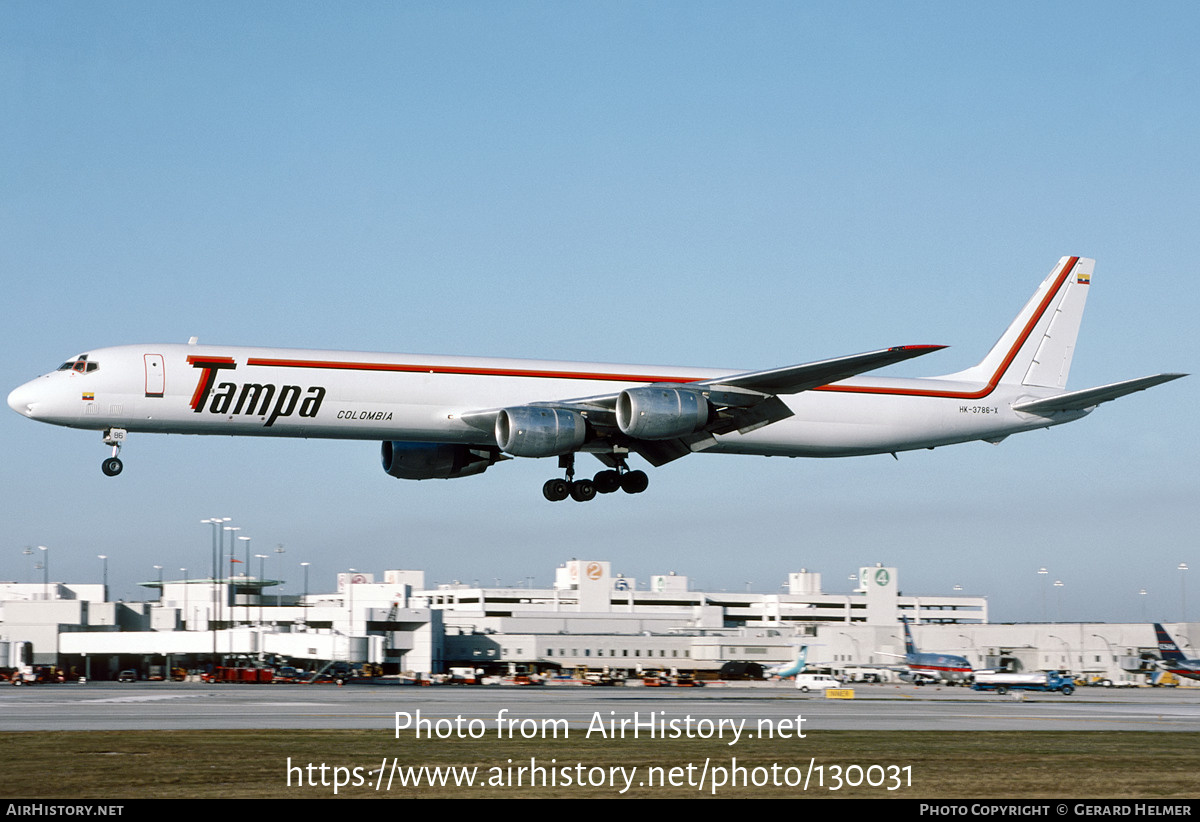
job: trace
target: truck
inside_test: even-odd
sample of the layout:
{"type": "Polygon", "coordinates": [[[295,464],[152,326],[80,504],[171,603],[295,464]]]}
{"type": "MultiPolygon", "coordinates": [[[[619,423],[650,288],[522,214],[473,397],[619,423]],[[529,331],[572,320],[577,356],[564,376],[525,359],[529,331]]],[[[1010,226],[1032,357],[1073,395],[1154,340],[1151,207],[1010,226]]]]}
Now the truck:
{"type": "Polygon", "coordinates": [[[33,657],[32,644],[27,641],[13,641],[5,640],[0,642],[0,681],[7,681],[14,685],[31,684],[37,683],[39,680],[31,661],[33,657]]]}
{"type": "Polygon", "coordinates": [[[975,690],[982,691],[994,690],[997,694],[1004,694],[1011,690],[1046,691],[1059,691],[1064,695],[1070,695],[1075,691],[1074,677],[1065,671],[1046,671],[1031,673],[990,672],[976,673],[971,687],[975,690]]]}

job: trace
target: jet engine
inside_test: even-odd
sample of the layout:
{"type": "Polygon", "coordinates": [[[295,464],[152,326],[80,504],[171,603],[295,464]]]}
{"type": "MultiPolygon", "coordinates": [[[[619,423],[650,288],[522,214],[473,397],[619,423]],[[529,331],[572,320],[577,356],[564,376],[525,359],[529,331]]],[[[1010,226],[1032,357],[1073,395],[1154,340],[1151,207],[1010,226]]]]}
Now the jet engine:
{"type": "Polygon", "coordinates": [[[387,474],[396,478],[413,480],[457,478],[481,473],[502,457],[495,448],[470,446],[460,444],[387,441],[382,443],[381,455],[382,465],[387,474]]]}
{"type": "Polygon", "coordinates": [[[708,401],[698,391],[684,388],[670,388],[658,386],[647,386],[623,390],[619,395],[616,406],[617,425],[622,432],[631,437],[648,440],[670,439],[692,433],[704,426],[709,420],[710,408],[708,401]]]}
{"type": "Polygon", "coordinates": [[[501,450],[514,456],[531,457],[545,457],[572,453],[582,445],[587,435],[587,422],[579,412],[551,407],[523,406],[500,410],[495,425],[495,438],[501,450]]]}

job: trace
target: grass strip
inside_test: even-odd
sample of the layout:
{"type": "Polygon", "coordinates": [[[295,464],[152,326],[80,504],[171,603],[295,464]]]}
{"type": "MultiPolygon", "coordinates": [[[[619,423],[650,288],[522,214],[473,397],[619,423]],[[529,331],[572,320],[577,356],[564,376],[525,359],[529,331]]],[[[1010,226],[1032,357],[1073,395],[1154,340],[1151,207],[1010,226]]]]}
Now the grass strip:
{"type": "Polygon", "coordinates": [[[47,799],[417,797],[543,798],[558,797],[852,797],[933,799],[1076,798],[1193,798],[1200,795],[1200,733],[1106,732],[1047,732],[825,731],[790,740],[745,739],[733,747],[716,740],[660,739],[589,740],[585,739],[417,739],[409,732],[397,738],[377,730],[201,730],[160,732],[129,731],[0,733],[0,797],[47,799]],[[463,769],[433,780],[422,768],[463,769]],[[400,779],[410,775],[422,784],[401,786],[400,779]],[[382,788],[376,789],[380,765],[386,769],[382,788]],[[474,774],[474,785],[462,784],[463,774],[474,774]]]}

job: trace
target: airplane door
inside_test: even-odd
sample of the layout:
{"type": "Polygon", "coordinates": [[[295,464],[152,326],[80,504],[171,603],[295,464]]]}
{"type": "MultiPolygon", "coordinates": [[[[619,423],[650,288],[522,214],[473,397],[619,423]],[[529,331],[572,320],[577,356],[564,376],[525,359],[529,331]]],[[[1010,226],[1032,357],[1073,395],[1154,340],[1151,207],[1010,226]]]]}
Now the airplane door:
{"type": "Polygon", "coordinates": [[[165,386],[165,375],[163,357],[157,354],[145,354],[144,358],[145,366],[145,397],[163,397],[165,386]]]}

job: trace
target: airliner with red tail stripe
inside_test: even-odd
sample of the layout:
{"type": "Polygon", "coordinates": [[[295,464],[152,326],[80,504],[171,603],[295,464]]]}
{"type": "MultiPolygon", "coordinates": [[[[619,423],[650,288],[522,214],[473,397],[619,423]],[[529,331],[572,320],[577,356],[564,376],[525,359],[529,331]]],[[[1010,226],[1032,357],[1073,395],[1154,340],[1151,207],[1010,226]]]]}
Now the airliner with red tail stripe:
{"type": "Polygon", "coordinates": [[[915,644],[908,619],[902,617],[905,641],[905,663],[907,670],[901,676],[918,684],[922,684],[927,681],[952,683],[969,681],[975,673],[969,661],[962,656],[920,651],[915,644]]]}
{"type": "Polygon", "coordinates": [[[633,454],[655,467],[696,452],[798,457],[843,457],[925,449],[976,440],[998,443],[1009,435],[1077,420],[1105,402],[1185,375],[1170,372],[1073,392],[1064,391],[1095,261],[1064,256],[980,364],[955,374],[924,379],[860,376],[867,372],[939,350],[942,346],[912,345],[761,371],[260,348],[189,344],[131,345],[90,350],[10,392],[7,404],[24,417],[53,424],[101,431],[112,451],[101,467],[110,477],[123,471],[118,454],[129,433],[178,433],[381,440],[383,469],[393,477],[414,480],[471,476],[511,457],[557,457],[562,474],[542,486],[546,499],[588,501],[598,494],[645,491],[647,474],[628,465],[633,454]],[[575,477],[575,455],[590,452],[604,465],[592,478],[575,477]]]}
{"type": "Polygon", "coordinates": [[[1185,656],[1170,635],[1160,623],[1154,623],[1157,646],[1161,656],[1159,666],[1177,676],[1200,680],[1200,659],[1190,659],[1185,656]]]}

